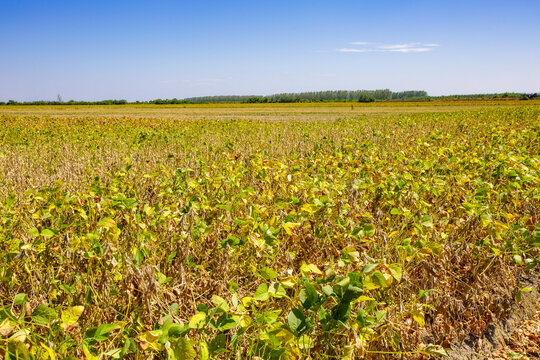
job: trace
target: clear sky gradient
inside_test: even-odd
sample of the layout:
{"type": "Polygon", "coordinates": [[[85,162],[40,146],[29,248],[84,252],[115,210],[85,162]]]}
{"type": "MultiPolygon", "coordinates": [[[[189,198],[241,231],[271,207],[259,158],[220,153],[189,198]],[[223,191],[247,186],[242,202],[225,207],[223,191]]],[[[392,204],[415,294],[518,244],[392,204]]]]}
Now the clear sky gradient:
{"type": "Polygon", "coordinates": [[[108,1],[2,0],[0,6],[0,101],[55,100],[58,93],[63,99],[88,100],[114,99],[141,100],[227,94],[265,94],[318,90],[357,89],[426,90],[431,95],[504,92],[540,92],[540,0],[517,1],[389,1],[335,0],[191,1],[108,1]]]}

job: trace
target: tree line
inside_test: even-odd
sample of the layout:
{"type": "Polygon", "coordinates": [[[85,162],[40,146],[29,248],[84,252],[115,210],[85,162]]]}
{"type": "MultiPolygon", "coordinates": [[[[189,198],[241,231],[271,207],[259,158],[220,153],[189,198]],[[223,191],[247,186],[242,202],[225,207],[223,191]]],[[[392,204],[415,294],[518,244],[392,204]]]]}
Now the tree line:
{"type": "Polygon", "coordinates": [[[537,93],[507,93],[458,95],[433,96],[429,96],[426,91],[420,90],[413,90],[394,92],[388,89],[381,89],[379,90],[337,90],[291,93],[282,93],[270,95],[229,95],[194,97],[182,99],[157,99],[145,101],[139,101],[129,102],[125,100],[77,101],[73,100],[63,101],[61,99],[54,101],[32,101],[20,102],[12,100],[5,102],[0,101],[0,105],[114,105],[137,104],[154,104],[161,105],[215,103],[228,103],[232,102],[241,103],[287,103],[310,102],[352,101],[365,102],[401,100],[422,100],[426,101],[433,100],[453,100],[476,99],[516,99],[527,100],[539,97],[537,93]]]}

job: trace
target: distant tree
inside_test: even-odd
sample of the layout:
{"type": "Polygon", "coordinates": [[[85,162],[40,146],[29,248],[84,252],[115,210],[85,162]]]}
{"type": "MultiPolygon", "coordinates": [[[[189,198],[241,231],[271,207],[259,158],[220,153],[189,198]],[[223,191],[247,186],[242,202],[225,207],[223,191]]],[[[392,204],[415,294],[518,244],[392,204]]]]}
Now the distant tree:
{"type": "Polygon", "coordinates": [[[376,101],[375,100],[375,99],[372,95],[366,94],[360,94],[359,99],[358,97],[358,102],[364,103],[368,103],[376,101]]]}
{"type": "Polygon", "coordinates": [[[253,97],[250,97],[243,102],[247,103],[264,103],[268,102],[268,99],[265,97],[251,96],[253,97]]]}

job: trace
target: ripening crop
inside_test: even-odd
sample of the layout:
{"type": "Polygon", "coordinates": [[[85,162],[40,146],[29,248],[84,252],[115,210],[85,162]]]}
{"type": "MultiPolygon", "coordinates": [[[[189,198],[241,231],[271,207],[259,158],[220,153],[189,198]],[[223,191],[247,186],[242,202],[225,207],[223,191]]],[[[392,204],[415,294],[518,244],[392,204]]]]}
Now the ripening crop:
{"type": "Polygon", "coordinates": [[[101,116],[97,113],[81,116],[0,115],[0,358],[173,359],[247,358],[288,359],[420,358],[445,355],[469,333],[480,338],[492,322],[506,317],[513,302],[528,290],[518,280],[526,271],[537,271],[540,260],[540,107],[516,106],[444,112],[384,112],[328,118],[302,114],[300,105],[289,119],[283,107],[275,118],[257,117],[179,119],[101,116]]]}

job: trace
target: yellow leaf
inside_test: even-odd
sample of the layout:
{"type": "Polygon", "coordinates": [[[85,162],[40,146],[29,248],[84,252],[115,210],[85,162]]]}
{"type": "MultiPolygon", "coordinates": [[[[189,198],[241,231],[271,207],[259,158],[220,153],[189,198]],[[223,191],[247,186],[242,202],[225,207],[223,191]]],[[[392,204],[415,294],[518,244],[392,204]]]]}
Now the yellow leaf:
{"type": "Polygon", "coordinates": [[[97,356],[93,355],[93,353],[88,349],[87,345],[83,343],[83,351],[87,360],[97,360],[97,356]]]}
{"type": "Polygon", "coordinates": [[[206,341],[202,341],[199,343],[200,351],[200,359],[202,360],[206,360],[210,359],[209,350],[208,345],[206,341]]]}
{"type": "Polygon", "coordinates": [[[3,320],[3,321],[0,325],[0,336],[8,336],[15,328],[15,323],[13,323],[7,318],[3,320]]]}
{"type": "Polygon", "coordinates": [[[303,206],[302,204],[301,210],[308,213],[312,214],[316,212],[316,210],[309,204],[304,204],[303,206]]]}
{"type": "Polygon", "coordinates": [[[84,306],[73,306],[63,311],[61,317],[64,329],[69,325],[77,322],[81,315],[84,310],[84,306]]]}
{"type": "Polygon", "coordinates": [[[302,224],[298,223],[290,222],[287,222],[282,225],[282,226],[284,230],[285,230],[288,235],[292,235],[292,229],[302,224]]]}
{"type": "Polygon", "coordinates": [[[282,328],[274,335],[283,343],[287,343],[291,340],[295,338],[294,334],[292,333],[288,330],[284,328],[282,328]]]}
{"type": "Polygon", "coordinates": [[[239,322],[241,327],[245,328],[251,325],[252,321],[251,317],[250,317],[247,315],[242,315],[240,322],[239,322]]]}
{"type": "Polygon", "coordinates": [[[179,338],[173,348],[173,352],[171,358],[173,360],[191,360],[196,358],[197,354],[193,347],[192,342],[188,340],[183,338],[179,338]]]}
{"type": "Polygon", "coordinates": [[[366,296],[363,295],[361,296],[355,300],[356,302],[369,301],[375,300],[376,299],[366,296]]]}
{"type": "Polygon", "coordinates": [[[105,217],[99,221],[97,225],[100,227],[107,228],[111,228],[115,226],[116,224],[116,223],[113,219],[109,217],[105,217]]]}
{"type": "Polygon", "coordinates": [[[287,277],[281,280],[281,284],[285,287],[287,288],[291,288],[295,286],[296,284],[294,280],[294,277],[290,276],[287,277]]]}
{"type": "Polygon", "coordinates": [[[41,345],[45,350],[48,355],[48,356],[50,360],[56,360],[56,358],[54,350],[49,347],[43,343],[41,343],[41,345]]]}
{"type": "Polygon", "coordinates": [[[204,326],[206,319],[206,314],[203,312],[199,312],[190,319],[189,323],[189,327],[195,329],[195,328],[200,329],[204,326]]]}
{"type": "Polygon", "coordinates": [[[30,332],[29,330],[23,329],[25,330],[20,330],[14,333],[8,340],[15,343],[24,343],[26,339],[30,332]]]}
{"type": "Polygon", "coordinates": [[[147,331],[140,335],[139,338],[141,344],[140,344],[143,349],[151,348],[152,349],[158,351],[162,350],[162,346],[158,341],[159,336],[162,332],[159,330],[156,330],[152,331],[147,331]]]}
{"type": "Polygon", "coordinates": [[[425,326],[425,321],[424,312],[419,309],[415,309],[417,310],[413,310],[411,314],[412,314],[414,321],[416,321],[421,327],[425,326]]]}
{"type": "Polygon", "coordinates": [[[251,297],[243,297],[241,301],[242,303],[245,307],[249,307],[253,302],[253,298],[251,297]]]}
{"type": "Polygon", "coordinates": [[[264,239],[261,239],[259,235],[255,233],[249,236],[249,240],[256,248],[260,249],[264,248],[265,243],[264,239]]]}
{"type": "Polygon", "coordinates": [[[290,347],[281,355],[280,359],[289,360],[295,360],[303,357],[299,349],[295,347],[290,347]]]}
{"type": "Polygon", "coordinates": [[[315,264],[306,264],[304,261],[301,266],[300,271],[303,273],[312,273],[320,275],[322,275],[322,273],[319,269],[315,264]]]}
{"type": "Polygon", "coordinates": [[[191,188],[197,188],[199,186],[198,182],[192,179],[189,179],[187,182],[188,187],[191,188]]]}

